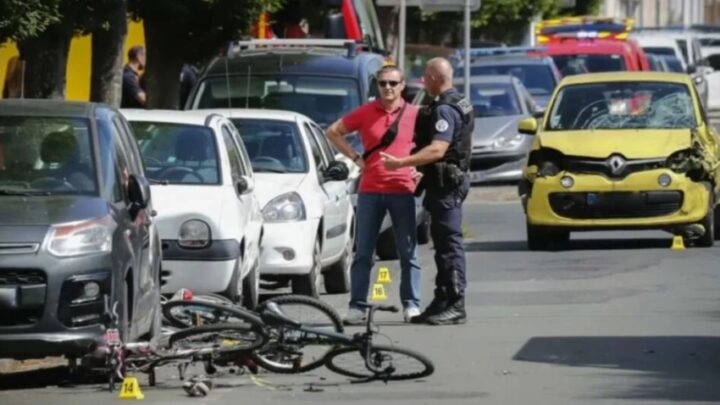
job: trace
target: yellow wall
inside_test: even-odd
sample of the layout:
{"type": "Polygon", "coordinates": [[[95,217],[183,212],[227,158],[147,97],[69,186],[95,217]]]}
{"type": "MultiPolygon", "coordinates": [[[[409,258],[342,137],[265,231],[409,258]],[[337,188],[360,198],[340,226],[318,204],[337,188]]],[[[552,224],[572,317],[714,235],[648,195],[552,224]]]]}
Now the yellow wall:
{"type": "MultiPolygon", "coordinates": [[[[71,43],[68,59],[66,79],[66,98],[69,100],[88,101],[90,92],[91,60],[91,36],[75,37],[71,43]]],[[[127,53],[130,47],[137,45],[144,45],[144,31],[142,23],[130,20],[128,24],[128,34],[124,46],[123,55],[124,63],[127,63],[127,53]]],[[[8,61],[11,57],[18,55],[18,50],[14,43],[9,42],[0,46],[0,95],[4,86],[6,72],[8,61]]]]}

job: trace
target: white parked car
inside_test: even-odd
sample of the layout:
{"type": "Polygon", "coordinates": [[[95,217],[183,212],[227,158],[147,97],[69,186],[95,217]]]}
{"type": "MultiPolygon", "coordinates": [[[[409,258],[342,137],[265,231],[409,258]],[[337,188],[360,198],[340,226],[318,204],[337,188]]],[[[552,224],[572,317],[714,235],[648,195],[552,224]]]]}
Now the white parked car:
{"type": "Polygon", "coordinates": [[[156,221],[163,244],[163,293],[171,294],[182,288],[188,288],[197,293],[220,293],[237,302],[242,301],[245,306],[252,308],[257,304],[259,284],[258,267],[263,224],[259,203],[254,191],[256,181],[244,146],[234,125],[221,115],[206,111],[121,110],[133,128],[151,185],[151,191],[158,215],[156,221]]]}
{"type": "Polygon", "coordinates": [[[348,190],[348,168],[346,163],[336,159],[336,154],[319,126],[305,115],[287,111],[243,109],[219,109],[213,111],[226,115],[236,126],[248,152],[256,178],[256,193],[262,207],[265,225],[260,264],[261,277],[291,283],[293,293],[314,296],[318,294],[322,274],[327,293],[344,293],[348,291],[353,250],[354,214],[348,190]]]}

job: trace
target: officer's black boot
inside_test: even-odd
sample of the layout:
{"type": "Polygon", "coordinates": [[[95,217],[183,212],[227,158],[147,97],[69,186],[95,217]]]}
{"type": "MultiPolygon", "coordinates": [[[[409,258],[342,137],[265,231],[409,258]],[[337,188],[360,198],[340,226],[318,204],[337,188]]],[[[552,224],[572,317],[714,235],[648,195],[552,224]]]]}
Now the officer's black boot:
{"type": "Polygon", "coordinates": [[[448,304],[447,295],[444,290],[440,288],[436,288],[434,293],[434,297],[430,304],[426,308],[420,315],[412,318],[410,323],[425,323],[426,319],[431,316],[435,315],[445,310],[448,304]]]}
{"type": "Polygon", "coordinates": [[[464,297],[458,297],[451,300],[443,311],[434,315],[430,316],[425,319],[425,323],[432,325],[440,325],[463,324],[466,322],[466,314],[464,302],[464,297]]]}

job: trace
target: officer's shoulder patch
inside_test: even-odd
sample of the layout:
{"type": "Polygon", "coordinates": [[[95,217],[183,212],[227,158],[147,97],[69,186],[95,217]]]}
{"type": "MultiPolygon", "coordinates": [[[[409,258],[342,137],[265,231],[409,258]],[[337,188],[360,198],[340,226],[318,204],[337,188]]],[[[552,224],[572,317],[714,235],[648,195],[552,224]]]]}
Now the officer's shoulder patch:
{"type": "Polygon", "coordinates": [[[435,124],[435,129],[439,132],[443,132],[447,131],[449,127],[449,123],[444,119],[439,119],[435,124]]]}
{"type": "Polygon", "coordinates": [[[473,107],[469,100],[467,98],[463,98],[457,102],[458,107],[462,110],[464,114],[466,114],[472,111],[473,111],[473,107]]]}

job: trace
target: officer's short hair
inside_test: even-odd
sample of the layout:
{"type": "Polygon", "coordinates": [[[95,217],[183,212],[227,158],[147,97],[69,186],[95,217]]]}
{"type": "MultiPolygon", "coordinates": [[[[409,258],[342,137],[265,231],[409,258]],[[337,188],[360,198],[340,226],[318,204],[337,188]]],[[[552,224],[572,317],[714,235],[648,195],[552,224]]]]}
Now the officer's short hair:
{"type": "Polygon", "coordinates": [[[397,72],[400,76],[401,81],[404,81],[404,73],[398,66],[394,65],[386,65],[377,71],[376,77],[378,77],[378,78],[382,75],[386,73],[395,72],[397,72]]]}
{"type": "Polygon", "coordinates": [[[144,48],[145,47],[137,45],[139,46],[134,46],[129,49],[128,54],[128,59],[131,60],[137,60],[139,55],[144,53],[144,48]]]}

